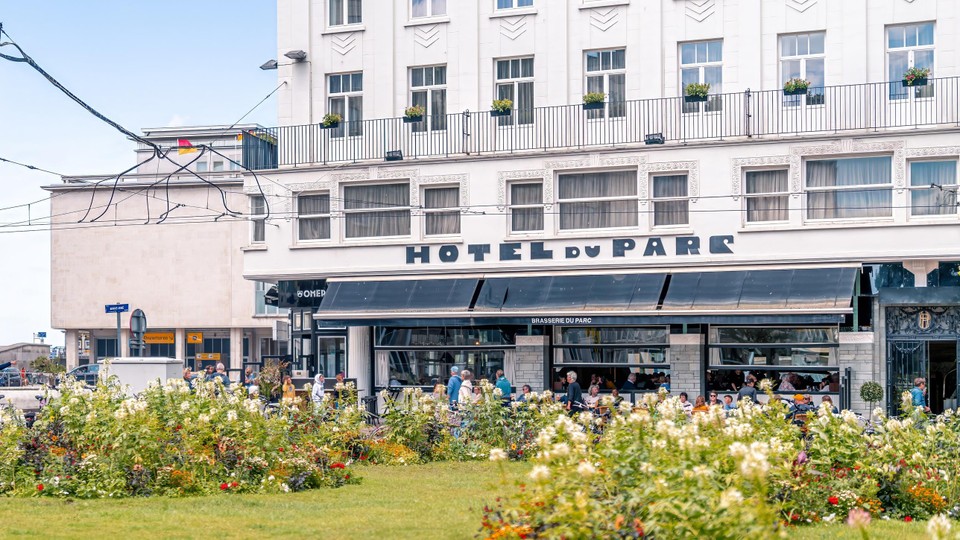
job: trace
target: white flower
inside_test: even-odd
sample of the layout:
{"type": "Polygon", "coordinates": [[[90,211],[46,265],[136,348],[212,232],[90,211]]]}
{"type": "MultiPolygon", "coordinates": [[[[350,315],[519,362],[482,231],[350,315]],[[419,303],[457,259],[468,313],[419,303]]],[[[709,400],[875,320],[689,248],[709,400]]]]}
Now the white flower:
{"type": "Polygon", "coordinates": [[[535,481],[544,481],[550,478],[550,471],[548,467],[543,465],[535,465],[529,474],[530,478],[535,481]]]}
{"type": "Polygon", "coordinates": [[[236,421],[237,419],[237,412],[234,410],[229,410],[226,416],[228,421],[236,421]]]}
{"type": "Polygon", "coordinates": [[[587,477],[591,476],[597,472],[595,466],[588,461],[581,461],[577,468],[577,472],[582,476],[587,477]]]}
{"type": "Polygon", "coordinates": [[[507,453],[502,449],[498,448],[494,448],[490,450],[489,459],[491,461],[499,461],[506,460],[508,457],[507,453]]]}
{"type": "Polygon", "coordinates": [[[187,412],[190,408],[190,403],[186,401],[185,400],[180,406],[181,411],[187,412]]]}
{"type": "Polygon", "coordinates": [[[742,493],[735,489],[731,488],[721,493],[719,507],[722,509],[733,507],[737,507],[743,500],[742,493]]]}
{"type": "Polygon", "coordinates": [[[932,540],[946,540],[948,537],[952,527],[949,518],[943,514],[939,514],[928,521],[927,532],[930,536],[932,540]]]}

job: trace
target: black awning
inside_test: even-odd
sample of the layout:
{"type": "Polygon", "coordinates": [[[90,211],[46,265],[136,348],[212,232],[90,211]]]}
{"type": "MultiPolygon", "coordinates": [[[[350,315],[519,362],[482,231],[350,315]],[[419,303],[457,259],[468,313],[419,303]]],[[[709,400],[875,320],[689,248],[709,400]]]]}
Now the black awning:
{"type": "Polygon", "coordinates": [[[789,310],[813,310],[817,311],[849,308],[857,275],[857,268],[815,268],[811,269],[727,271],[673,274],[662,307],[662,311],[696,310],[759,310],[766,309],[789,310]]]}
{"type": "Polygon", "coordinates": [[[645,311],[656,309],[666,278],[665,274],[622,274],[618,275],[591,275],[499,278],[485,279],[475,306],[476,312],[505,311],[526,311],[535,310],[547,312],[560,311],[564,312],[645,311]]]}
{"type": "Polygon", "coordinates": [[[452,311],[456,312],[468,310],[478,285],[479,279],[438,279],[434,280],[364,281],[328,282],[327,290],[318,312],[321,317],[328,313],[366,313],[385,312],[452,311]]]}

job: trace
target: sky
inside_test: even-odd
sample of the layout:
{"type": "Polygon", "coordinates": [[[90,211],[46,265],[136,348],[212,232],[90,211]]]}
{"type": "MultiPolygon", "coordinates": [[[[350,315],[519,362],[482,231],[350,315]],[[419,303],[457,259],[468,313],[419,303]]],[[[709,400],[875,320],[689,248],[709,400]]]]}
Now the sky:
{"type": "MultiPolygon", "coordinates": [[[[276,2],[272,0],[167,0],[160,2],[121,0],[0,0],[0,22],[6,32],[45,70],[96,110],[137,134],[142,128],[234,123],[276,87],[276,71],[262,71],[257,67],[276,56],[276,2]]],[[[71,101],[29,66],[0,59],[0,157],[66,175],[118,173],[134,164],[134,143],[71,101]]],[[[0,297],[0,345],[32,341],[36,332],[47,332],[46,344],[63,345],[64,333],[50,327],[51,310],[50,299],[50,233],[42,224],[50,209],[46,202],[11,209],[7,207],[43,200],[50,195],[40,187],[61,182],[58,176],[0,162],[0,281],[4,289],[0,297]],[[9,226],[27,219],[40,221],[37,226],[9,226]]],[[[274,95],[243,121],[270,126],[277,124],[276,99],[274,95]]],[[[5,45],[0,52],[16,56],[16,49],[5,45]]],[[[104,306],[90,306],[100,313],[104,306]]]]}

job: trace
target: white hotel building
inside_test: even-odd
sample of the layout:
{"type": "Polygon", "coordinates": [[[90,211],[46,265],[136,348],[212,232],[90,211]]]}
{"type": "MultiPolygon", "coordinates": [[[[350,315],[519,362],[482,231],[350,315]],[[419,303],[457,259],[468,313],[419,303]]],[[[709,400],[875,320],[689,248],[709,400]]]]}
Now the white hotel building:
{"type": "Polygon", "coordinates": [[[858,396],[864,381],[879,381],[889,394],[911,387],[914,376],[928,377],[933,410],[955,405],[960,324],[960,226],[956,201],[960,147],[960,4],[952,0],[486,0],[279,0],[280,127],[265,130],[276,144],[253,138],[249,150],[264,159],[257,176],[245,174],[245,190],[265,226],[254,225],[242,261],[246,279],[278,283],[282,305],[292,307],[291,351],[300,370],[346,371],[368,392],[391,386],[429,386],[458,364],[486,377],[502,366],[515,387],[554,388],[560,373],[574,369],[584,381],[596,374],[619,388],[632,371],[646,390],[669,381],[672,392],[733,394],[748,373],[773,380],[779,393],[825,395],[860,412],[869,408],[858,396]],[[785,95],[783,83],[796,76],[811,82],[805,94],[785,95]],[[705,102],[684,98],[686,84],[710,83],[705,102]],[[909,86],[902,79],[908,68],[930,68],[927,78],[909,86]],[[581,97],[594,91],[606,94],[600,109],[585,110],[581,97]],[[426,108],[422,121],[405,122],[404,108],[416,104],[426,108]],[[510,98],[510,115],[492,115],[491,101],[510,98]],[[337,127],[321,125],[331,111],[343,116],[337,127]],[[267,192],[264,206],[256,180],[267,192]]]}

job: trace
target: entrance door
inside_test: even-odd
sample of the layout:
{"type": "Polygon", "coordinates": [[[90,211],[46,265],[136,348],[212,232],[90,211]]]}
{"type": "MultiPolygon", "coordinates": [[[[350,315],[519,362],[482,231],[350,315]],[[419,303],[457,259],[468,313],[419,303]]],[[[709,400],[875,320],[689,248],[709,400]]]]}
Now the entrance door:
{"type": "Polygon", "coordinates": [[[923,341],[889,341],[888,345],[887,364],[888,369],[887,386],[888,413],[892,415],[900,415],[900,405],[902,393],[913,388],[915,378],[927,376],[928,368],[927,343],[923,341]]]}
{"type": "Polygon", "coordinates": [[[957,374],[958,358],[957,341],[951,340],[949,341],[928,341],[929,357],[928,404],[933,414],[940,414],[946,409],[957,409],[957,374]]]}
{"type": "Polygon", "coordinates": [[[316,349],[316,362],[312,369],[311,377],[317,373],[323,373],[326,378],[333,378],[337,373],[346,372],[346,337],[330,337],[318,337],[316,349]]]}

